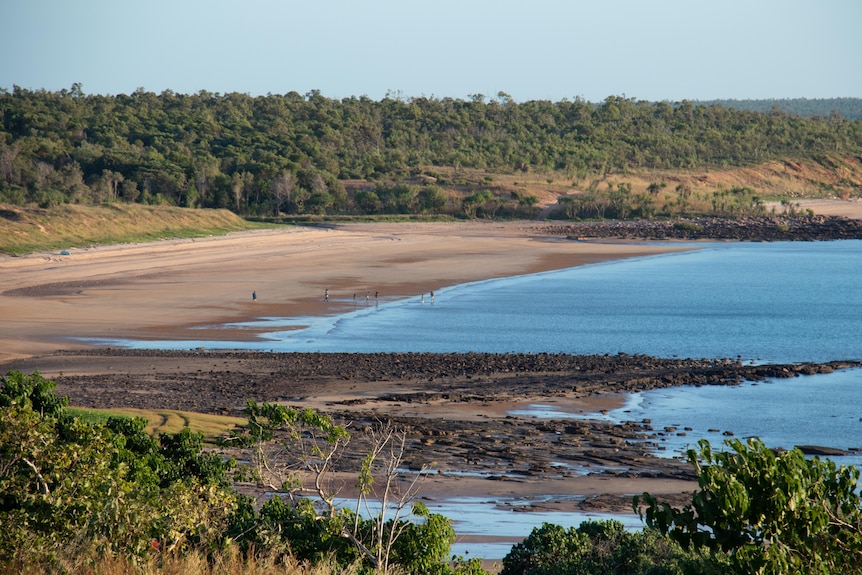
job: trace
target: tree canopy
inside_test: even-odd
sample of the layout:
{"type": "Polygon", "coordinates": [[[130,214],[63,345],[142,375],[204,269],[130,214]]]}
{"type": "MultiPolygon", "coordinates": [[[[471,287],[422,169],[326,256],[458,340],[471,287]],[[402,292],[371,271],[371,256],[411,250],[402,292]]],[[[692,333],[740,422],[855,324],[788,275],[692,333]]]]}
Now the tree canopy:
{"type": "Polygon", "coordinates": [[[862,119],[862,98],[788,98],[786,99],[762,99],[754,100],[748,99],[738,100],[732,99],[701,101],[697,102],[706,105],[717,104],[735,109],[762,112],[770,112],[777,110],[787,113],[804,117],[826,117],[834,115],[839,115],[847,119],[856,120],[862,119]]]}
{"type": "Polygon", "coordinates": [[[501,93],[496,99],[479,95],[469,100],[443,98],[327,99],[317,91],[255,97],[239,93],[157,94],[140,89],[129,95],[87,95],[77,86],[63,91],[0,90],[0,203],[95,203],[116,200],[194,207],[227,208],[246,215],[277,213],[366,213],[370,208],[389,213],[418,213],[439,209],[446,200],[433,191],[423,197],[418,190],[404,189],[406,175],[432,172],[435,166],[472,168],[501,173],[556,171],[581,176],[647,168],[666,169],[744,165],[776,158],[822,158],[829,154],[859,154],[862,150],[862,122],[838,115],[803,117],[773,109],[768,112],[739,110],[718,104],[647,102],[613,95],[598,104],[580,100],[514,102],[501,93]],[[377,181],[374,192],[357,199],[348,192],[349,181],[377,181]]]}

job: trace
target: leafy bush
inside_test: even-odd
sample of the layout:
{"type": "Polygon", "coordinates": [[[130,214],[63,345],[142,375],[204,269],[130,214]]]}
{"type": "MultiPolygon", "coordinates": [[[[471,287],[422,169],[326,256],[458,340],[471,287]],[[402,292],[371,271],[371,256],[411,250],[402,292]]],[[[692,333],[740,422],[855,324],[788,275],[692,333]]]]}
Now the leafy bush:
{"type": "Polygon", "coordinates": [[[222,546],[230,518],[240,503],[239,495],[223,486],[228,464],[195,450],[200,440],[189,432],[155,440],[142,433],[144,422],[126,419],[109,421],[108,425],[91,425],[62,412],[67,400],[53,396],[54,383],[43,379],[38,373],[29,377],[13,371],[3,378],[0,393],[0,525],[0,564],[16,560],[53,565],[62,557],[107,553],[130,557],[145,557],[160,549],[182,552],[191,548],[212,549],[222,546]],[[177,442],[189,448],[178,458],[177,442]]]}
{"type": "Polygon", "coordinates": [[[316,562],[326,559],[343,568],[360,564],[372,570],[387,573],[393,567],[415,574],[482,573],[477,561],[449,563],[449,552],[456,535],[448,518],[431,512],[415,499],[415,483],[396,495],[392,487],[402,465],[406,436],[402,431],[385,424],[368,431],[369,452],[358,471],[358,496],[353,509],[337,504],[338,491],[333,491],[327,478],[351,438],[346,429],[336,424],[327,416],[310,409],[300,411],[277,404],[247,402],[248,425],[236,431],[224,441],[252,448],[247,474],[261,486],[272,490],[272,495],[261,507],[258,518],[250,521],[245,544],[261,549],[279,549],[301,560],[316,562]],[[371,498],[381,510],[369,515],[359,511],[367,507],[371,498]],[[375,489],[378,479],[382,488],[375,489]],[[315,499],[307,497],[310,490],[315,499]]]}
{"type": "Polygon", "coordinates": [[[648,575],[671,575],[687,573],[707,573],[709,564],[696,554],[685,552],[677,545],[653,531],[627,532],[620,521],[584,521],[579,527],[566,529],[558,525],[546,523],[536,529],[522,542],[514,546],[510,552],[503,560],[503,568],[500,575],[648,575]]]}
{"type": "MultiPolygon", "coordinates": [[[[436,575],[484,573],[478,560],[449,562],[449,551],[455,535],[449,520],[414,501],[410,513],[359,517],[356,512],[334,506],[334,495],[319,490],[317,500],[302,496],[302,481],[290,475],[297,470],[317,473],[317,479],[330,471],[331,458],[349,438],[346,430],[314,410],[297,411],[277,405],[248,403],[249,426],[233,439],[254,444],[261,467],[251,475],[262,477],[260,469],[284,465],[275,491],[285,489],[256,510],[250,499],[235,492],[229,472],[234,463],[203,450],[203,436],[188,429],[154,438],[145,432],[146,422],[139,418],[109,418],[103,423],[86,422],[65,411],[66,399],[53,395],[54,384],[36,373],[30,376],[11,371],[0,382],[0,568],[62,570],[64,565],[94,563],[109,558],[132,563],[148,563],[164,557],[204,556],[218,558],[236,548],[248,558],[280,556],[348,572],[400,572],[436,575]],[[281,461],[266,450],[279,443],[305,456],[281,461]],[[276,439],[276,433],[287,431],[287,439],[276,439]]],[[[387,426],[375,446],[403,456],[404,436],[387,426]]],[[[378,455],[368,455],[359,474],[363,494],[371,494],[378,455]]],[[[407,498],[394,501],[400,506],[408,504],[407,498]]]]}
{"type": "Polygon", "coordinates": [[[693,494],[692,503],[677,510],[646,493],[635,499],[634,505],[645,504],[646,521],[649,526],[669,535],[685,547],[727,552],[736,573],[784,574],[837,573],[862,573],[862,510],[858,491],[859,471],[854,467],[836,466],[834,462],[817,458],[807,459],[799,449],[776,453],[756,438],[745,443],[734,438],[725,442],[730,451],[714,452],[706,440],[699,441],[699,450],[690,449],[687,455],[699,474],[699,490],[693,494]]]}

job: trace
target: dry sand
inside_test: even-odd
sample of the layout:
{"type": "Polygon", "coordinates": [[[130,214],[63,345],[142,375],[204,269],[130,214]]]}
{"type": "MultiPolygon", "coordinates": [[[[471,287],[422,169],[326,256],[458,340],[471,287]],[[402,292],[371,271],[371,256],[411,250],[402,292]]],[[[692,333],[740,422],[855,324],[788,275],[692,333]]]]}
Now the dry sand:
{"type": "MultiPolygon", "coordinates": [[[[858,199],[852,200],[820,199],[801,199],[792,202],[799,212],[809,210],[818,215],[831,216],[839,216],[854,219],[862,219],[862,200],[858,199]]],[[[776,213],[782,213],[785,207],[777,202],[766,202],[767,211],[775,208],[776,213]]]]}

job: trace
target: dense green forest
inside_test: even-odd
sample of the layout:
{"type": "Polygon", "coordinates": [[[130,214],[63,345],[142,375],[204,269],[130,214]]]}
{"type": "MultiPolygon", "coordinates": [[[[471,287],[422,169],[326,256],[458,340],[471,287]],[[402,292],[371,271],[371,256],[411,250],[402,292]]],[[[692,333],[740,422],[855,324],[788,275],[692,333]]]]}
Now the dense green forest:
{"type": "MultiPolygon", "coordinates": [[[[697,169],[746,165],[787,158],[828,162],[829,157],[862,155],[862,120],[849,120],[838,114],[810,117],[782,112],[773,107],[769,112],[744,111],[718,104],[651,102],[612,96],[597,104],[581,100],[515,102],[505,92],[491,98],[478,94],[466,100],[443,98],[328,99],[316,91],[255,97],[239,93],[157,94],[140,89],[129,95],[87,95],[79,84],[58,92],[0,89],[0,203],[50,205],[118,201],[230,209],[247,217],[286,214],[436,214],[448,212],[471,216],[496,197],[482,189],[455,204],[449,191],[458,184],[458,170],[478,169],[490,174],[549,174],[577,180],[645,169],[697,169]]],[[[492,214],[518,217],[529,215],[536,198],[512,193],[506,211],[492,214]]]]}

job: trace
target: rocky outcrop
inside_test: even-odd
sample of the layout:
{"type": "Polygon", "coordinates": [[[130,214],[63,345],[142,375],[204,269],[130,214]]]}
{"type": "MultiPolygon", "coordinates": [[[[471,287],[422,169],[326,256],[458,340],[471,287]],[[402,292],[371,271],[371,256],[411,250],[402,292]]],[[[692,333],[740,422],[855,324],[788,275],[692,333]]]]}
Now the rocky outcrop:
{"type": "Polygon", "coordinates": [[[612,239],[683,240],[785,241],[809,241],[855,239],[862,239],[862,220],[831,216],[816,215],[800,217],[785,216],[728,218],[700,218],[665,220],[580,222],[568,222],[546,228],[547,234],[576,239],[612,239]]]}
{"type": "Polygon", "coordinates": [[[479,353],[456,354],[408,353],[271,353],[236,351],[156,351],[101,348],[40,356],[9,367],[20,371],[54,373],[58,393],[69,397],[71,405],[98,408],[134,407],[149,409],[170,409],[241,416],[247,400],[299,405],[311,398],[326,397],[326,411],[339,422],[351,424],[353,449],[339,464],[346,469],[356,469],[365,453],[362,432],[385,418],[407,432],[409,456],[404,465],[413,470],[430,469],[439,474],[474,473],[496,481],[600,474],[604,476],[694,479],[692,468],[682,460],[654,456],[668,436],[685,434],[686,428],[653,429],[650,421],[610,421],[601,419],[539,418],[510,415],[507,405],[539,403],[552,397],[587,398],[682,385],[731,385],[768,378],[800,376],[862,366],[862,360],[821,363],[750,365],[731,359],[665,359],[642,355],[501,354],[479,353]],[[442,412],[431,407],[447,406],[442,412]]]}
{"type": "Polygon", "coordinates": [[[55,354],[38,360],[42,372],[51,367],[69,374],[77,373],[76,365],[113,364],[112,369],[97,373],[89,366],[87,375],[66,375],[56,378],[59,393],[68,395],[72,404],[93,407],[122,407],[163,408],[167,396],[174,409],[202,412],[236,414],[244,408],[247,399],[258,401],[292,401],[325,389],[341,394],[345,390],[361,391],[364,386],[383,383],[388,392],[376,398],[394,402],[415,402],[442,399],[450,401],[493,401],[515,396],[587,395],[632,392],[683,385],[736,385],[742,382],[828,372],[858,365],[862,362],[842,362],[752,365],[729,359],[668,359],[628,354],[606,355],[457,353],[280,353],[233,351],[169,351],[104,348],[55,354]]]}

